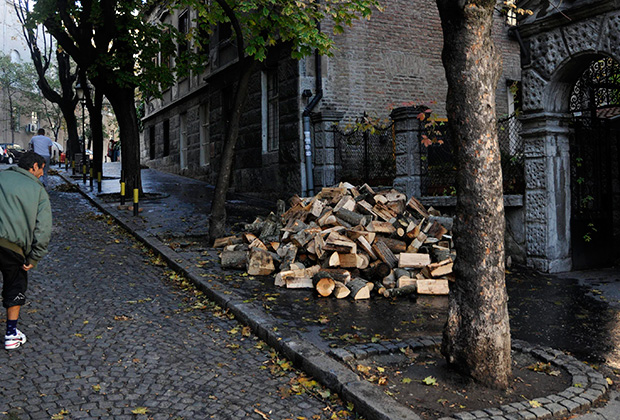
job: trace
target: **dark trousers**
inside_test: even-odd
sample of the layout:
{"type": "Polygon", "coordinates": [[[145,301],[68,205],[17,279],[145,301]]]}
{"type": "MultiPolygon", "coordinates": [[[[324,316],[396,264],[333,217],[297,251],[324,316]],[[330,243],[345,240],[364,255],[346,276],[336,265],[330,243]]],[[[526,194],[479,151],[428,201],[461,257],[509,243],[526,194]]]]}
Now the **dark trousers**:
{"type": "Polygon", "coordinates": [[[25,295],[27,288],[27,272],[22,267],[24,264],[24,257],[13,251],[0,246],[0,271],[2,274],[3,283],[2,294],[3,307],[8,308],[13,306],[24,305],[26,300],[25,295]]]}

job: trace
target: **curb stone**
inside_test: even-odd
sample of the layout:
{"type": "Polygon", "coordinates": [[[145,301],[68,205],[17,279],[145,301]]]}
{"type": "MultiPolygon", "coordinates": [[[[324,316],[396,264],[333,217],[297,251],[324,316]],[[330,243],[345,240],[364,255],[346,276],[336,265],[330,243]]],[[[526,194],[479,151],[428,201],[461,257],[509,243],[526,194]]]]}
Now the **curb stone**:
{"type": "MultiPolygon", "coordinates": [[[[419,416],[403,404],[385,394],[379,387],[359,378],[347,365],[354,359],[360,360],[375,355],[393,353],[405,348],[417,349],[441,344],[441,337],[431,336],[397,342],[357,345],[342,349],[332,349],[327,354],[289,328],[283,328],[273,316],[264,312],[258,304],[246,303],[234,291],[217,288],[202,278],[193,270],[190,262],[152,235],[115,210],[112,205],[106,206],[82,188],[80,184],[66,178],[61,172],[57,173],[66,183],[76,185],[80,193],[103,213],[109,216],[146,246],[159,253],[174,270],[181,272],[212,300],[222,307],[231,311],[239,321],[249,326],[258,337],[291,360],[324,385],[336,392],[346,401],[353,403],[357,412],[369,420],[422,420],[419,416]]],[[[526,353],[565,370],[572,376],[572,386],[557,395],[544,396],[534,399],[541,403],[541,407],[533,407],[524,403],[516,403],[489,409],[457,413],[438,420],[495,419],[544,419],[589,408],[592,404],[608,394],[609,386],[603,375],[574,358],[558,350],[542,346],[533,346],[521,340],[513,340],[511,349],[526,353]]]]}

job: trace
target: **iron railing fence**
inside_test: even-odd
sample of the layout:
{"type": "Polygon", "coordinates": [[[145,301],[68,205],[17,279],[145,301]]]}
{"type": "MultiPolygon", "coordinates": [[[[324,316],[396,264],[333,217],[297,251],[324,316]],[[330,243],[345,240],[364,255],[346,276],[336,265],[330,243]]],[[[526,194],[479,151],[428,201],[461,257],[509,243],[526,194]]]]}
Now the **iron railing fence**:
{"type": "Polygon", "coordinates": [[[366,125],[362,127],[358,126],[350,130],[343,131],[337,126],[333,126],[335,142],[339,156],[339,168],[336,179],[348,182],[354,185],[361,185],[365,183],[371,186],[387,186],[392,185],[396,174],[395,157],[395,141],[393,123],[387,126],[378,126],[366,125]]]}
{"type": "MultiPolygon", "coordinates": [[[[427,147],[422,146],[423,155],[422,157],[423,163],[422,174],[426,168],[426,176],[422,178],[422,195],[437,196],[454,195],[456,191],[456,172],[457,168],[455,152],[453,142],[450,137],[446,125],[433,128],[436,133],[433,138],[434,142],[427,147]]],[[[514,115],[498,120],[498,141],[500,149],[504,194],[523,194],[525,190],[524,165],[524,145],[521,135],[521,123],[514,115]]]]}

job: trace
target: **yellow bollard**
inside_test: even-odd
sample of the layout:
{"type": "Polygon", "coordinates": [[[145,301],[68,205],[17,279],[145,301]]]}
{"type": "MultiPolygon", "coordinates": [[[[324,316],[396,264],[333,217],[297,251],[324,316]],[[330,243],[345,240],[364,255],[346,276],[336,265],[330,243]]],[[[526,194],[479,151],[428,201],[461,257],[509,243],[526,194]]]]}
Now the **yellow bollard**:
{"type": "Polygon", "coordinates": [[[125,183],[123,180],[120,184],[121,188],[121,204],[122,206],[125,205],[125,193],[126,195],[125,187],[125,183]]]}
{"type": "Polygon", "coordinates": [[[139,210],[138,208],[139,204],[139,189],[134,189],[133,192],[133,212],[134,216],[138,216],[139,210]]]}

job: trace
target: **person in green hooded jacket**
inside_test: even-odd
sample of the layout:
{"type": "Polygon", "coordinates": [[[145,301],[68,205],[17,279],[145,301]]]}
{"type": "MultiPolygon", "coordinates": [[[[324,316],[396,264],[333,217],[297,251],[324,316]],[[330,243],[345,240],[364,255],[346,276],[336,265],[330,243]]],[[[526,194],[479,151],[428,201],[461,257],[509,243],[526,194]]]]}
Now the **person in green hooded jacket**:
{"type": "Polygon", "coordinates": [[[26,302],[27,272],[36,266],[39,260],[46,254],[51,235],[52,221],[50,201],[44,186],[39,179],[44,173],[45,161],[43,157],[29,150],[19,159],[18,168],[14,166],[0,173],[0,270],[3,280],[2,301],[7,313],[7,327],[5,337],[5,349],[10,350],[18,348],[26,342],[26,335],[16,328],[20,309],[26,302]]]}

